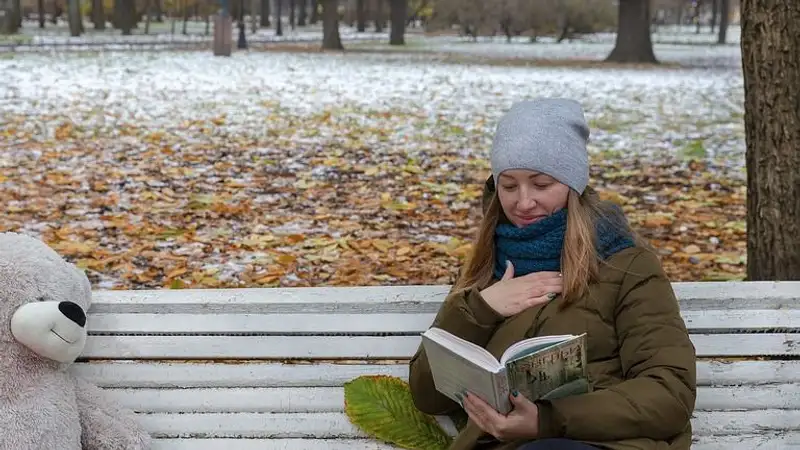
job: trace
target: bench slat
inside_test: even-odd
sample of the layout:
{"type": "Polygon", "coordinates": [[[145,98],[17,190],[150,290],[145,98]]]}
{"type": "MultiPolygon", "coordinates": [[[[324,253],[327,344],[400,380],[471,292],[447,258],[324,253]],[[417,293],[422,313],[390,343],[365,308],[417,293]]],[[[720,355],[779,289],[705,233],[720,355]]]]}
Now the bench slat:
{"type": "MultiPolygon", "coordinates": [[[[366,450],[397,450],[397,447],[367,439],[331,439],[323,440],[301,439],[223,439],[158,439],[154,440],[153,450],[214,450],[225,449],[248,450],[351,450],[355,449],[366,450]]],[[[800,447],[800,433],[791,432],[783,435],[760,434],[736,436],[703,436],[696,439],[692,446],[692,450],[729,450],[733,449],[750,450],[769,450],[788,449],[800,447]]]]}
{"type": "MultiPolygon", "coordinates": [[[[78,363],[69,368],[72,372],[102,387],[118,388],[137,387],[149,388],[182,387],[314,387],[341,386],[346,382],[363,375],[386,375],[399,377],[407,380],[408,368],[407,364],[335,364],[331,363],[305,364],[290,364],[263,362],[255,362],[230,364],[222,363],[137,362],[126,361],[122,362],[102,362],[78,363]]],[[[701,386],[713,385],[752,385],[800,383],[800,360],[785,361],[738,361],[734,363],[713,361],[697,361],[697,384],[701,386]]]]}
{"type": "MultiPolygon", "coordinates": [[[[415,312],[435,312],[451,287],[442,285],[431,286],[416,285],[410,286],[311,287],[291,288],[190,289],[182,290],[159,289],[155,290],[94,290],[91,312],[174,313],[188,312],[186,306],[201,305],[210,312],[235,313],[296,313],[299,305],[306,305],[302,310],[309,312],[345,311],[359,304],[362,312],[405,312],[409,305],[415,305],[415,312]]],[[[776,309],[799,309],[797,300],[800,296],[800,282],[782,281],[754,281],[745,283],[729,282],[676,282],[672,284],[683,310],[776,309]]]]}
{"type": "MultiPolygon", "coordinates": [[[[214,314],[199,311],[194,314],[102,314],[89,315],[88,332],[98,334],[131,334],[176,333],[196,335],[211,334],[301,334],[334,333],[364,334],[369,333],[422,333],[431,325],[436,313],[374,314],[214,314]]],[[[681,313],[691,333],[731,330],[757,330],[800,329],[800,310],[707,310],[701,311],[691,310],[681,313]]]]}
{"type": "Polygon", "coordinates": [[[381,443],[370,439],[326,439],[322,440],[308,439],[232,439],[219,438],[221,439],[154,439],[152,450],[219,450],[223,449],[242,450],[366,450],[398,450],[399,447],[381,443]]]}
{"type": "MultiPolygon", "coordinates": [[[[193,359],[212,359],[216,358],[233,359],[300,359],[313,358],[336,359],[376,358],[383,359],[399,359],[412,357],[420,342],[420,336],[400,336],[384,337],[362,336],[207,336],[89,336],[83,354],[83,358],[114,359],[138,358],[193,359]]],[[[800,355],[800,334],[766,333],[747,334],[699,334],[690,336],[700,357],[726,356],[800,355]]]]}
{"type": "MultiPolygon", "coordinates": [[[[344,389],[340,387],[296,387],[294,388],[206,388],[170,389],[106,389],[107,393],[122,404],[138,412],[206,413],[213,412],[295,413],[318,412],[342,412],[344,403],[344,389]]],[[[771,409],[800,409],[800,385],[793,384],[754,386],[746,388],[734,387],[699,387],[696,410],[748,410],[771,409]]]]}
{"type": "MultiPolygon", "coordinates": [[[[164,413],[138,414],[138,419],[147,430],[156,438],[197,437],[288,438],[315,438],[320,439],[365,437],[365,435],[352,424],[344,413],[325,413],[200,413],[174,414],[164,413]]],[[[762,432],[800,432],[800,410],[760,410],[751,411],[696,412],[692,421],[694,436],[719,435],[756,434],[762,432]]]]}

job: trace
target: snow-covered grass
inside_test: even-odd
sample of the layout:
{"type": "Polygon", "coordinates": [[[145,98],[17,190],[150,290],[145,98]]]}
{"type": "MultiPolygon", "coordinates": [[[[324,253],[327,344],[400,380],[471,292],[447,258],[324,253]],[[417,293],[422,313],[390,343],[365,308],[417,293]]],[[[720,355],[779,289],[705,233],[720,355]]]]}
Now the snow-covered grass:
{"type": "MultiPolygon", "coordinates": [[[[0,82],[1,113],[28,117],[26,125],[41,133],[67,118],[88,133],[111,137],[122,124],[193,134],[183,126],[187,121],[226,116],[226,121],[215,131],[266,139],[270,128],[263,118],[299,119],[328,110],[340,115],[349,110],[412,114],[416,119],[412,127],[434,135],[443,122],[463,126],[482,123],[481,130],[489,132],[495,119],[514,99],[542,95],[560,95],[579,98],[596,127],[593,144],[595,150],[620,149],[636,153],[660,149],[673,150],[675,140],[705,139],[716,154],[740,157],[744,148],[742,137],[742,77],[736,69],[586,69],[519,67],[498,67],[467,64],[440,64],[422,54],[331,54],[235,53],[232,58],[215,58],[209,53],[160,52],[153,54],[129,53],[108,53],[85,57],[74,55],[20,55],[0,61],[0,71],[6,75],[0,82]]],[[[497,51],[506,44],[462,45],[468,51],[497,51]]],[[[408,130],[388,129],[391,137],[403,140],[408,130]]],[[[689,55],[696,51],[693,47],[684,49],[689,55]]]]}
{"type": "MultiPolygon", "coordinates": [[[[433,53],[333,53],[235,52],[231,58],[214,58],[210,52],[126,52],[42,54],[17,54],[0,60],[0,196],[13,199],[5,226],[50,236],[59,229],[65,246],[74,238],[102,251],[82,263],[94,268],[98,287],[152,285],[154,266],[170,270],[169,261],[139,259],[137,243],[156,241],[150,249],[189,257],[189,272],[212,270],[220,283],[243,278],[258,247],[266,232],[330,233],[333,238],[375,239],[401,243],[410,236],[420,245],[434,245],[471,232],[466,212],[475,203],[495,122],[514,100],[536,96],[566,96],[581,100],[592,128],[591,151],[596,161],[697,158],[720,161],[733,169],[723,177],[743,177],[742,77],[738,69],[722,65],[661,69],[530,67],[444,62],[433,53]],[[416,208],[410,219],[390,214],[416,208]],[[133,265],[124,266],[113,255],[124,255],[133,265]],[[190,229],[201,218],[205,221],[200,228],[190,229]],[[393,221],[403,221],[403,228],[393,228],[393,221]]],[[[285,243],[296,254],[307,254],[300,246],[322,244],[281,282],[325,280],[301,272],[321,258],[333,258],[329,269],[346,271],[368,262],[355,259],[338,259],[322,251],[337,243],[329,240],[285,243]]],[[[446,44],[441,45],[496,53],[507,44],[446,44]]],[[[454,258],[423,280],[442,282],[454,258]]],[[[694,59],[704,57],[694,45],[683,50],[694,59]]]]}

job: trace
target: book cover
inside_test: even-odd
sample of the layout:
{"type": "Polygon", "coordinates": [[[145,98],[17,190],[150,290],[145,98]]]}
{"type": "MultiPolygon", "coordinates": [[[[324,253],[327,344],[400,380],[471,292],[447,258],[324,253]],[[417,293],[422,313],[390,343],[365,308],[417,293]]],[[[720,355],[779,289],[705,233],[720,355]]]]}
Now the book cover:
{"type": "Polygon", "coordinates": [[[554,398],[588,392],[589,388],[587,369],[586,340],[586,333],[577,337],[548,347],[541,351],[515,357],[506,363],[506,373],[510,387],[517,390],[528,399],[533,400],[544,398],[554,398]]]}

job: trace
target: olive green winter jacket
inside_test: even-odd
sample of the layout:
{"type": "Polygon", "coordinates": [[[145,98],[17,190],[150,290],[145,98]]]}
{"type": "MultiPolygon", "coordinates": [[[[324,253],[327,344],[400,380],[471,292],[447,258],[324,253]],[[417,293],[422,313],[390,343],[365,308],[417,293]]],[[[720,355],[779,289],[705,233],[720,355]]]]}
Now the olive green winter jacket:
{"type": "MultiPolygon", "coordinates": [[[[588,368],[592,393],[547,401],[538,401],[540,438],[566,437],[611,450],[689,450],[691,443],[691,419],[696,399],[696,369],[695,350],[679,311],[678,303],[658,258],[645,248],[635,247],[620,251],[601,265],[599,282],[591,286],[586,297],[559,310],[564,299],[560,296],[547,304],[532,308],[505,319],[489,307],[477,291],[450,294],[436,316],[434,325],[485,348],[497,358],[514,342],[532,336],[588,333],[588,368]]],[[[416,406],[425,413],[440,415],[464,415],[459,405],[436,391],[424,349],[420,347],[410,363],[409,383],[416,406]]],[[[470,421],[454,440],[451,450],[471,450],[479,439],[491,438],[470,421]]],[[[515,449],[521,442],[501,443],[487,447],[493,450],[515,449]]]]}

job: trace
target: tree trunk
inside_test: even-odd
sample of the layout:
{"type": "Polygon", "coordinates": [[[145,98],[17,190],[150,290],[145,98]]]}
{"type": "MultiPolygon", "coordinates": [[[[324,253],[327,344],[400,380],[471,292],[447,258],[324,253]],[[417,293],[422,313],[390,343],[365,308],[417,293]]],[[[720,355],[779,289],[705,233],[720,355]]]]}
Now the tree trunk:
{"type": "Polygon", "coordinates": [[[330,50],[343,50],[343,46],[341,40],[339,32],[338,13],[337,8],[338,4],[338,0],[322,0],[323,39],[322,48],[330,50]]]}
{"type": "Polygon", "coordinates": [[[39,26],[40,30],[45,28],[45,16],[46,12],[45,7],[44,0],[37,0],[38,18],[39,26]]]}
{"type": "Polygon", "coordinates": [[[71,36],[74,37],[80,36],[81,32],[81,21],[82,19],[80,11],[80,4],[79,0],[67,0],[68,16],[68,21],[70,33],[71,36]]]}
{"type": "Polygon", "coordinates": [[[317,0],[311,0],[311,16],[309,20],[309,24],[313,25],[317,23],[319,20],[319,1],[317,0]]]}
{"type": "Polygon", "coordinates": [[[119,6],[119,13],[115,7],[115,16],[117,16],[118,26],[122,33],[122,35],[130,35],[135,22],[135,6],[133,0],[116,0],[115,6],[119,6]]]}
{"type": "Polygon", "coordinates": [[[727,32],[729,21],[730,0],[721,0],[720,11],[719,31],[718,38],[718,44],[725,44],[726,42],[727,32]]]}
{"type": "Polygon", "coordinates": [[[702,9],[703,4],[703,0],[697,0],[695,12],[694,19],[696,23],[696,34],[700,34],[701,30],[700,14],[702,9]]]}
{"type": "Polygon", "coordinates": [[[15,19],[14,6],[14,2],[8,1],[4,2],[0,2],[0,34],[7,34],[9,35],[18,33],[19,28],[15,19]]]}
{"type": "Polygon", "coordinates": [[[356,8],[357,28],[357,32],[365,32],[366,28],[366,0],[356,0],[356,8]]]}
{"type": "Polygon", "coordinates": [[[405,31],[405,24],[407,17],[407,12],[408,0],[390,0],[390,19],[391,23],[390,38],[389,45],[405,45],[404,35],[405,31]]]}
{"type": "Polygon", "coordinates": [[[719,11],[720,1],[722,0],[711,0],[712,8],[710,27],[711,28],[710,32],[713,34],[715,30],[716,26],[718,22],[719,11]]]}
{"type": "Polygon", "coordinates": [[[145,0],[145,27],[144,34],[149,34],[151,19],[151,0],[145,0]]]}
{"type": "Polygon", "coordinates": [[[297,0],[300,2],[298,3],[299,9],[298,20],[297,25],[302,27],[306,26],[307,18],[307,0],[297,0]]]}
{"type": "Polygon", "coordinates": [[[744,0],[742,4],[741,41],[745,98],[745,123],[747,178],[747,277],[749,281],[768,280],[800,280],[800,173],[800,92],[797,88],[800,84],[800,2],[781,0],[744,0]]]}
{"type": "Polygon", "coordinates": [[[259,6],[259,0],[250,0],[250,11],[251,33],[256,35],[258,28],[257,13],[259,6]]]}
{"type": "Polygon", "coordinates": [[[374,22],[375,32],[378,33],[383,32],[386,25],[386,22],[384,14],[384,2],[387,0],[375,0],[374,22]]]}
{"type": "Polygon", "coordinates": [[[270,18],[269,20],[270,12],[270,4],[271,0],[261,0],[260,19],[260,27],[265,28],[270,26],[270,18]]]}
{"type": "Polygon", "coordinates": [[[162,0],[155,0],[155,21],[159,23],[163,23],[163,7],[162,0]]]}
{"type": "Polygon", "coordinates": [[[296,17],[295,13],[296,3],[295,5],[295,0],[289,0],[289,5],[290,9],[289,13],[289,21],[290,27],[293,31],[295,28],[295,24],[296,22],[295,17],[296,17]]]}
{"type": "Polygon", "coordinates": [[[275,17],[276,29],[275,36],[283,36],[282,21],[282,6],[283,0],[275,0],[276,4],[275,5],[275,10],[276,12],[275,17]]]}
{"type": "Polygon", "coordinates": [[[19,30],[22,26],[22,20],[23,16],[22,11],[22,4],[21,0],[11,0],[12,6],[14,25],[15,23],[16,30],[19,30]]]}
{"type": "Polygon", "coordinates": [[[104,8],[103,0],[92,0],[92,21],[94,25],[95,30],[105,30],[105,26],[106,18],[104,8]]]}
{"type": "Polygon", "coordinates": [[[619,0],[618,21],[618,30],[614,48],[605,61],[621,63],[657,63],[652,44],[650,32],[650,15],[649,0],[619,0]]]}
{"type": "MultiPolygon", "coordinates": [[[[182,35],[188,35],[188,23],[190,16],[190,10],[188,6],[188,0],[183,0],[182,3],[183,20],[182,27],[182,35]]],[[[239,8],[239,12],[241,15],[241,8],[239,8]]]]}

